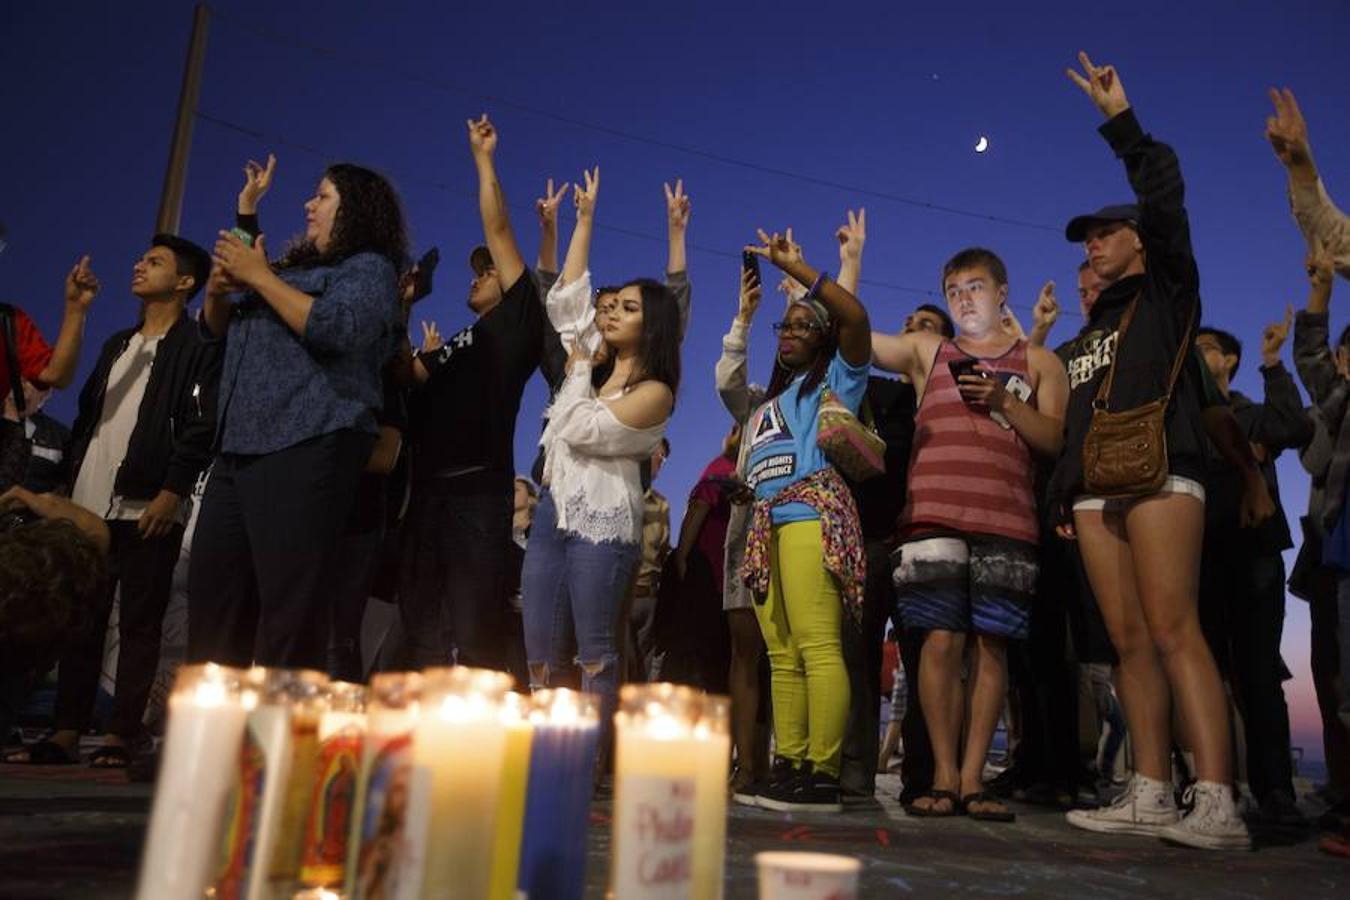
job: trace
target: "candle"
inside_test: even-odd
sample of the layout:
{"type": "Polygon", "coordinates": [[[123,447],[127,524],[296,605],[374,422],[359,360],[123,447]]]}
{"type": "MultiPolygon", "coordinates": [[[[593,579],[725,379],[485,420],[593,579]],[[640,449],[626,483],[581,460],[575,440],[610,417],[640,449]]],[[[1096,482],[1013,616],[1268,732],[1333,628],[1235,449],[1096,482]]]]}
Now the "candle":
{"type": "Polygon", "coordinates": [[[344,884],[366,725],[366,689],[362,685],[340,682],[329,687],[316,729],[317,746],[308,773],[301,815],[296,824],[296,833],[298,881],[306,888],[325,888],[344,884]]]}
{"type": "Polygon", "coordinates": [[[425,809],[420,807],[413,795],[413,729],[420,713],[421,673],[379,673],[372,678],[367,709],[367,726],[347,863],[345,895],[359,899],[413,900],[420,882],[420,864],[425,838],[425,809]]]}
{"type": "Polygon", "coordinates": [[[489,900],[515,900],[532,738],[532,728],[528,717],[530,698],[516,693],[507,693],[500,707],[500,716],[505,732],[505,747],[492,858],[492,868],[488,894],[489,900]]]}
{"type": "Polygon", "coordinates": [[[169,702],[169,715],[160,768],[136,893],[137,900],[175,900],[202,896],[213,873],[221,817],[235,773],[248,710],[257,697],[244,686],[244,673],[237,669],[208,664],[180,667],[169,702]]]}
{"type": "Polygon", "coordinates": [[[725,701],[685,687],[667,684],[624,686],[616,716],[616,764],[611,879],[614,896],[647,900],[714,900],[721,897],[728,743],[725,701]]]}
{"type": "Polygon", "coordinates": [[[237,772],[226,809],[218,866],[211,894],[221,900],[263,900],[268,884],[268,870],[275,848],[288,793],[294,749],[293,732],[295,703],[311,704],[327,683],[327,677],[318,671],[256,668],[249,670],[245,678],[257,693],[257,703],[249,713],[239,747],[237,772]]]}
{"type": "Polygon", "coordinates": [[[598,698],[564,689],[537,692],[532,699],[531,722],[533,730],[517,886],[523,896],[556,900],[580,900],[584,892],[590,803],[593,789],[599,729],[598,698]]]}
{"type": "Polygon", "coordinates": [[[497,806],[500,792],[507,733],[500,719],[500,705],[513,680],[504,673],[465,667],[429,668],[424,673],[422,711],[414,732],[415,796],[430,798],[429,836],[423,866],[420,896],[425,900],[486,900],[490,881],[497,806]]]}

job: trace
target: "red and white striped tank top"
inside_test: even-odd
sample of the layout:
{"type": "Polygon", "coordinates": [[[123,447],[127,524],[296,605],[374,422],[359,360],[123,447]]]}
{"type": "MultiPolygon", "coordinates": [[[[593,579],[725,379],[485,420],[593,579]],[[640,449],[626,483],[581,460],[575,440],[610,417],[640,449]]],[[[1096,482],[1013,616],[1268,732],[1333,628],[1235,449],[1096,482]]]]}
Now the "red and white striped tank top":
{"type": "MultiPolygon", "coordinates": [[[[901,536],[909,536],[931,528],[998,536],[1035,544],[1039,540],[1034,493],[1034,467],[1029,448],[1013,428],[1004,428],[990,417],[987,409],[963,402],[948,365],[951,361],[973,358],[950,341],[944,339],[935,358],[917,414],[908,478],[908,499],[899,521],[901,536]]],[[[980,363],[1006,381],[1015,376],[1031,386],[1027,363],[1027,343],[1023,339],[998,358],[980,358],[980,363]]]]}

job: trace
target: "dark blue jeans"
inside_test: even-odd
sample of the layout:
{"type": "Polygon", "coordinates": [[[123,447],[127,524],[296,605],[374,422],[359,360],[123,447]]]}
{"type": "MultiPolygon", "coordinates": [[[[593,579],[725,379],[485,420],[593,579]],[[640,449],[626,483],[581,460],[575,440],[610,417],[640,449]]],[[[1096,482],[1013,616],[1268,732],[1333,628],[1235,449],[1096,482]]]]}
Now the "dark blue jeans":
{"type": "Polygon", "coordinates": [[[537,506],[524,561],[522,575],[523,620],[527,660],[532,688],[548,687],[551,671],[570,668],[572,647],[576,648],[575,662],[582,670],[582,689],[602,697],[602,724],[614,709],[618,680],[618,653],[616,641],[619,613],[639,556],[639,545],[613,542],[595,543],[557,529],[556,508],[550,492],[545,489],[537,506]]]}

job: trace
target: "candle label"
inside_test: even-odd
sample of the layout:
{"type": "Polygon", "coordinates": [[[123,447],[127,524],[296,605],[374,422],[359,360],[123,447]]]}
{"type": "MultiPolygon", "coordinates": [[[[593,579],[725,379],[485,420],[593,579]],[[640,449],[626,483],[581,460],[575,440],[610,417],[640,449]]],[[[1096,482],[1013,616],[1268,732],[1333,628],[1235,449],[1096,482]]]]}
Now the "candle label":
{"type": "Polygon", "coordinates": [[[693,838],[696,792],[694,779],[631,775],[623,778],[616,793],[618,804],[615,815],[614,897],[641,897],[645,900],[682,900],[692,895],[693,838]]]}
{"type": "Polygon", "coordinates": [[[343,881],[362,748],[363,734],[359,726],[349,725],[323,741],[318,750],[317,776],[311,783],[312,792],[304,828],[303,855],[300,870],[301,881],[307,886],[325,886],[339,884],[343,881]]]}
{"type": "Polygon", "coordinates": [[[225,807],[224,830],[219,851],[217,873],[213,895],[221,900],[236,900],[243,897],[247,887],[249,868],[255,840],[266,773],[266,761],[264,751],[251,727],[246,727],[238,758],[237,774],[225,807]]]}
{"type": "Polygon", "coordinates": [[[270,881],[289,881],[295,877],[300,867],[302,839],[302,827],[305,823],[315,782],[316,750],[318,742],[318,723],[316,717],[295,715],[291,725],[291,757],[275,847],[268,871],[270,881]]]}
{"type": "Polygon", "coordinates": [[[360,845],[355,876],[355,896],[367,900],[398,900],[417,897],[420,886],[420,866],[425,839],[425,818],[417,813],[415,768],[413,764],[412,734],[406,733],[389,739],[376,746],[366,784],[366,801],[360,827],[360,845]]]}

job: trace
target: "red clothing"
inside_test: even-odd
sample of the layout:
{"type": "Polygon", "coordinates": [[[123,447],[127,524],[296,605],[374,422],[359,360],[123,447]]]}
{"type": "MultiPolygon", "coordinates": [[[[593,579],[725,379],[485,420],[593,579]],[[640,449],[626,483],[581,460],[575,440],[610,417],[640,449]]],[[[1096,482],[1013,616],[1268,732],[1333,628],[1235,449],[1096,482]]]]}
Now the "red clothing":
{"type": "MultiPolygon", "coordinates": [[[[949,529],[970,534],[992,535],[1035,544],[1039,538],[1033,487],[1034,469],[1029,448],[1014,429],[1001,427],[987,412],[963,401],[948,365],[952,361],[972,358],[952,342],[944,339],[936,357],[915,420],[915,433],[910,466],[907,504],[900,517],[901,534],[911,535],[929,530],[949,529]]],[[[1031,386],[1027,363],[1027,342],[1019,341],[1001,357],[979,360],[1006,383],[1014,376],[1031,386]]]]}
{"type": "MultiPolygon", "coordinates": [[[[18,357],[18,367],[21,378],[37,383],[38,377],[50,361],[53,351],[29,316],[17,307],[11,307],[15,343],[18,357]]],[[[10,373],[5,340],[0,335],[0,399],[10,395],[10,373]]]]}
{"type": "Polygon", "coordinates": [[[716,578],[719,597],[724,587],[724,549],[731,508],[724,480],[735,477],[736,465],[734,461],[719,455],[705,469],[690,495],[690,502],[697,500],[711,507],[694,545],[706,558],[716,578]]]}

